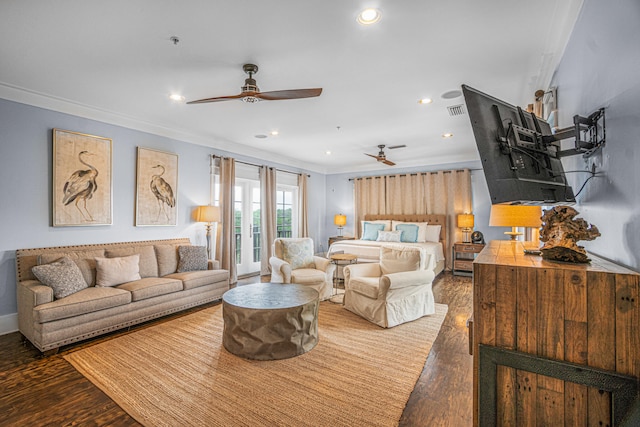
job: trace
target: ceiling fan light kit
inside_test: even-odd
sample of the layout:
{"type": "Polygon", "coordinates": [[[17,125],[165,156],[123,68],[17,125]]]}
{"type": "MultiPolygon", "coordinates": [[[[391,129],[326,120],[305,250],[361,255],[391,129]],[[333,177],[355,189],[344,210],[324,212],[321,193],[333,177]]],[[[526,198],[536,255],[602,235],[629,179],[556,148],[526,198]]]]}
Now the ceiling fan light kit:
{"type": "Polygon", "coordinates": [[[254,64],[243,64],[243,71],[250,75],[245,81],[245,85],[241,87],[242,91],[240,94],[236,95],[208,98],[187,102],[187,104],[196,104],[225,101],[228,100],[239,99],[246,103],[256,103],[262,100],[278,100],[297,99],[315,97],[319,96],[322,92],[322,88],[284,90],[265,92],[261,92],[258,87],[256,81],[252,76],[258,72],[258,66],[254,64]]]}

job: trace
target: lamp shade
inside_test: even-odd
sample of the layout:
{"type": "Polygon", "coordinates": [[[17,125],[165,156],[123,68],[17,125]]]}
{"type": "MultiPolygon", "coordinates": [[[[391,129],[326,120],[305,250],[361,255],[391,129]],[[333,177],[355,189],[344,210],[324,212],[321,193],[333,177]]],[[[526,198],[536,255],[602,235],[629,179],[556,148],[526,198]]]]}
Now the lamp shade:
{"type": "Polygon", "coordinates": [[[194,216],[196,222],[218,222],[220,219],[220,208],[217,206],[206,205],[208,206],[198,206],[195,212],[194,216]]]}
{"type": "Polygon", "coordinates": [[[458,214],[457,219],[457,224],[458,228],[473,228],[474,226],[474,215],[472,214],[458,214]]]}
{"type": "Polygon", "coordinates": [[[335,215],[334,216],[334,224],[340,227],[343,227],[345,224],[346,226],[346,215],[341,214],[337,214],[335,215]]]}
{"type": "Polygon", "coordinates": [[[540,206],[508,205],[492,205],[490,216],[490,226],[521,227],[528,227],[539,228],[541,225],[541,220],[542,212],[540,206]]]}

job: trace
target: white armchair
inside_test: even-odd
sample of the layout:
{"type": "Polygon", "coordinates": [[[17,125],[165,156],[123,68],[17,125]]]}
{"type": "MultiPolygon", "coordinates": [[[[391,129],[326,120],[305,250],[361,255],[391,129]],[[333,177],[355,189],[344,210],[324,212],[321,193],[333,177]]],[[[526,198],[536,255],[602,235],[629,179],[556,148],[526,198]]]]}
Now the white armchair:
{"type": "Polygon", "coordinates": [[[272,269],[271,278],[271,283],[294,283],[309,286],[318,291],[320,300],[331,298],[333,287],[333,278],[336,266],[327,259],[314,255],[314,249],[313,240],[309,238],[279,238],[274,240],[273,249],[273,255],[269,261],[272,269]]]}
{"type": "Polygon", "coordinates": [[[435,304],[432,288],[432,283],[435,276],[433,271],[424,269],[428,263],[430,255],[420,248],[416,248],[381,246],[380,263],[368,263],[352,265],[344,267],[345,287],[344,307],[350,311],[382,327],[388,328],[435,313],[435,304]]]}

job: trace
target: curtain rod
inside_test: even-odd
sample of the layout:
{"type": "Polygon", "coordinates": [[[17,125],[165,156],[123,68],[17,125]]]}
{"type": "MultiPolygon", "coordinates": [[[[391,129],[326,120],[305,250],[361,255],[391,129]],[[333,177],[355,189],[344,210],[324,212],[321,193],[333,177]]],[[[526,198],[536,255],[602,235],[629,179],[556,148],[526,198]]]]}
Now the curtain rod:
{"type": "MultiPolygon", "coordinates": [[[[248,162],[235,159],[236,162],[252,166],[258,167],[267,166],[265,165],[260,165],[253,163],[248,162]]],[[[298,175],[303,174],[303,173],[284,170],[283,169],[275,168],[276,171],[293,174],[298,175]]],[[[210,156],[214,159],[217,158],[223,158],[223,156],[215,155],[215,154],[210,156]]],[[[305,175],[310,178],[311,177],[310,173],[305,175]]]]}
{"type": "Polygon", "coordinates": [[[352,181],[359,179],[369,179],[382,177],[389,176],[402,176],[400,177],[409,176],[416,176],[419,174],[436,174],[442,172],[442,173],[461,172],[465,170],[474,171],[480,171],[484,169],[478,168],[474,169],[463,169],[453,170],[435,171],[415,172],[415,173],[392,175],[384,175],[370,176],[350,178],[347,180],[352,181]]]}

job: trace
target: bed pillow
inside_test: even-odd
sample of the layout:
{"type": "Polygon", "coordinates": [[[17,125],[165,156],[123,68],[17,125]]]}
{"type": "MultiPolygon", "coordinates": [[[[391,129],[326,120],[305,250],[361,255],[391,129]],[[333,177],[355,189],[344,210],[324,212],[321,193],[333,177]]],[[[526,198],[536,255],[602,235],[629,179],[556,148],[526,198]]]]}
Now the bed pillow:
{"type": "Polygon", "coordinates": [[[95,257],[97,270],[96,277],[96,287],[110,287],[129,282],[142,279],[139,273],[139,253],[131,256],[111,258],[95,257]]]}
{"type": "MultiPolygon", "coordinates": [[[[390,220],[370,220],[368,221],[361,221],[361,235],[360,239],[363,240],[364,232],[364,224],[366,223],[379,224],[383,224],[384,226],[384,231],[392,231],[392,221],[390,220]]],[[[377,233],[375,237],[374,235],[374,241],[377,236],[377,233]]]]}
{"type": "Polygon", "coordinates": [[[80,269],[73,260],[67,257],[63,257],[48,264],[37,265],[31,269],[36,278],[45,285],[51,287],[55,298],[60,299],[70,295],[88,287],[88,285],[84,278],[80,269]]]}
{"type": "Polygon", "coordinates": [[[291,240],[281,240],[284,260],[291,265],[292,270],[304,268],[315,268],[315,263],[312,242],[310,239],[295,239],[291,240]]]}
{"type": "Polygon", "coordinates": [[[441,225],[428,225],[427,228],[426,238],[425,241],[428,242],[433,242],[437,243],[441,241],[440,240],[441,225]]]}
{"type": "Polygon", "coordinates": [[[401,231],[384,231],[380,230],[382,231],[378,231],[378,236],[376,240],[376,241],[385,242],[401,242],[402,240],[402,236],[403,232],[401,231]]]}
{"type": "Polygon", "coordinates": [[[419,227],[414,224],[397,224],[395,230],[402,232],[401,233],[401,242],[411,243],[415,243],[418,241],[419,227]]]}
{"type": "Polygon", "coordinates": [[[379,231],[385,231],[385,224],[381,223],[368,222],[364,222],[363,227],[363,232],[361,240],[368,240],[373,241],[377,240],[379,231]]]}
{"type": "Polygon", "coordinates": [[[185,245],[178,247],[178,251],[179,259],[177,268],[177,272],[200,271],[208,269],[208,256],[206,246],[197,246],[185,245]]]}
{"type": "Polygon", "coordinates": [[[414,222],[396,221],[392,221],[392,230],[396,230],[398,225],[414,225],[418,226],[418,233],[416,241],[418,243],[422,243],[426,242],[427,226],[429,222],[414,222]]]}

